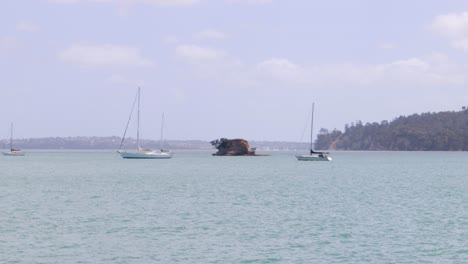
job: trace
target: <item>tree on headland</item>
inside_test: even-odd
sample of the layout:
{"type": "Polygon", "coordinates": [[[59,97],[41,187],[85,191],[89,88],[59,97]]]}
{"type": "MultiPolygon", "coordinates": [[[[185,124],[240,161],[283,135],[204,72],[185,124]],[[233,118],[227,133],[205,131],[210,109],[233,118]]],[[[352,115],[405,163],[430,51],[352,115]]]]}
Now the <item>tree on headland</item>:
{"type": "Polygon", "coordinates": [[[408,150],[412,151],[437,150],[468,151],[468,108],[464,106],[461,111],[415,114],[408,116],[401,116],[390,122],[385,120],[380,123],[366,123],[364,126],[360,120],[354,124],[346,125],[344,133],[336,129],[331,133],[325,129],[321,130],[317,138],[315,145],[317,149],[361,150],[408,150]]]}
{"type": "Polygon", "coordinates": [[[217,139],[210,142],[210,144],[216,148],[220,148],[218,147],[221,146],[223,143],[227,141],[227,139],[225,138],[219,138],[221,139],[217,139]]]}

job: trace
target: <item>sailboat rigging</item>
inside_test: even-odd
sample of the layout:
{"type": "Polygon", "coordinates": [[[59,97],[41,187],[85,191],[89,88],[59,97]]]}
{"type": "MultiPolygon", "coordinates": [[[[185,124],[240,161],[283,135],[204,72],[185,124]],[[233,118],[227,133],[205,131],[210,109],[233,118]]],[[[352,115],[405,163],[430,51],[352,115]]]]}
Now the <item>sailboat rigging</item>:
{"type": "Polygon", "coordinates": [[[310,150],[309,154],[300,155],[296,155],[296,158],[300,161],[331,161],[332,159],[327,152],[318,152],[313,150],[313,137],[314,109],[314,102],[312,105],[311,130],[310,141],[310,150]]]}
{"type": "Polygon", "coordinates": [[[24,152],[19,149],[14,149],[13,146],[13,123],[11,123],[10,134],[10,151],[7,151],[3,152],[3,155],[8,156],[24,156],[25,154],[24,152]]]}
{"type": "Polygon", "coordinates": [[[160,144],[160,149],[161,153],[166,153],[170,152],[168,150],[164,150],[163,146],[164,138],[164,111],[162,114],[161,123],[160,144]]]}
{"type": "MultiPolygon", "coordinates": [[[[140,96],[141,92],[139,87],[137,91],[137,94],[133,102],[132,108],[130,114],[119,148],[118,152],[122,158],[131,159],[168,159],[172,157],[172,153],[168,151],[163,151],[162,146],[162,142],[163,136],[161,132],[161,150],[162,151],[157,151],[141,147],[140,144],[140,96]],[[137,136],[137,147],[136,151],[126,151],[122,150],[122,146],[124,142],[127,130],[134,111],[135,104],[137,104],[137,136]]],[[[164,129],[161,127],[161,131],[164,129]]]]}

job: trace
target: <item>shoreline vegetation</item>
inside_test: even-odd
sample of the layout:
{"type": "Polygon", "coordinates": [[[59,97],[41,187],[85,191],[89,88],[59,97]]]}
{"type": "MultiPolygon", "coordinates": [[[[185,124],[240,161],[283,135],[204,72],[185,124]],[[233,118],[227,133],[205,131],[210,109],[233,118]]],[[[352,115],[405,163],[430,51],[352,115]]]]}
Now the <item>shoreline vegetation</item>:
{"type": "Polygon", "coordinates": [[[379,123],[376,122],[363,124],[361,120],[346,126],[344,131],[336,130],[330,131],[322,128],[319,133],[315,142],[315,147],[319,149],[338,150],[403,151],[468,151],[468,107],[463,107],[461,111],[443,111],[445,112],[415,114],[407,116],[401,116],[391,121],[384,120],[379,123]]]}
{"type": "MultiPolygon", "coordinates": [[[[314,144],[316,150],[391,151],[468,151],[468,107],[463,107],[461,111],[449,111],[433,113],[424,113],[398,117],[391,121],[384,120],[379,123],[375,122],[365,124],[361,121],[345,125],[344,131],[335,129],[331,131],[324,128],[320,129],[314,144]]],[[[119,136],[99,137],[74,136],[76,137],[52,137],[15,139],[15,146],[21,149],[68,149],[72,150],[89,149],[117,149],[121,140],[119,136]]],[[[250,146],[260,151],[297,151],[309,148],[309,143],[305,142],[271,141],[259,141],[249,140],[250,146]]],[[[176,150],[215,150],[210,141],[198,140],[164,140],[164,146],[169,149],[176,150]]],[[[150,148],[158,148],[161,140],[150,140],[140,139],[141,143],[150,148]]],[[[135,145],[136,139],[129,137],[122,147],[127,150],[135,145]]],[[[0,148],[8,149],[9,139],[1,139],[0,148]]]]}

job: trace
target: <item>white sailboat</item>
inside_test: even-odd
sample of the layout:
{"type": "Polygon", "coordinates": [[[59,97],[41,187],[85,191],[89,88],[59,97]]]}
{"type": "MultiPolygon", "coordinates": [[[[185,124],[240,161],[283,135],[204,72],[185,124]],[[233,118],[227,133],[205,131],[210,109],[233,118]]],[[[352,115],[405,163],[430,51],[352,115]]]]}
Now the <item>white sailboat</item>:
{"type": "MultiPolygon", "coordinates": [[[[131,159],[168,159],[172,158],[172,154],[168,151],[164,151],[162,148],[163,134],[162,136],[163,127],[162,123],[161,130],[161,150],[157,151],[150,149],[140,147],[140,137],[139,133],[140,119],[140,88],[138,88],[137,94],[134,102],[132,108],[129,119],[126,126],[118,152],[122,158],[131,159]],[[124,141],[126,132],[128,128],[129,123],[131,119],[135,104],[136,101],[137,103],[137,147],[136,151],[127,151],[121,149],[124,141]]],[[[164,120],[161,121],[164,122],[164,120]]]]}
{"type": "Polygon", "coordinates": [[[14,149],[13,146],[13,123],[11,123],[10,138],[10,151],[7,151],[3,152],[3,155],[8,156],[24,156],[25,154],[24,152],[19,149],[14,149]]]}
{"type": "Polygon", "coordinates": [[[310,151],[309,154],[300,155],[296,155],[296,158],[300,161],[331,161],[332,159],[327,152],[317,152],[313,150],[313,129],[314,109],[314,102],[312,105],[312,109],[311,128],[310,151]]]}

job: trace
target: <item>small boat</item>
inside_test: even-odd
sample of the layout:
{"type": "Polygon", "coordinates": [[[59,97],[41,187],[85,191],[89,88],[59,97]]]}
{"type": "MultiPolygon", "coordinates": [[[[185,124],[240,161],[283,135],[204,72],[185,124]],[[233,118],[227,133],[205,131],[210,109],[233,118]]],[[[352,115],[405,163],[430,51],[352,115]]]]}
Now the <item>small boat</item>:
{"type": "Polygon", "coordinates": [[[159,151],[154,150],[140,147],[140,142],[139,132],[140,120],[140,88],[138,88],[137,94],[135,98],[127,124],[122,139],[118,152],[122,158],[129,159],[168,159],[172,158],[172,153],[162,148],[163,137],[164,113],[163,115],[161,129],[161,150],[159,151]],[[136,101],[137,103],[137,147],[136,151],[127,151],[121,149],[124,141],[125,137],[132,115],[136,101]]]}
{"type": "Polygon", "coordinates": [[[300,155],[296,155],[296,158],[300,161],[331,161],[332,159],[328,152],[318,152],[313,150],[313,129],[314,109],[314,102],[312,105],[312,109],[311,128],[310,151],[309,154],[300,155]]]}
{"type": "Polygon", "coordinates": [[[24,152],[19,149],[14,149],[13,146],[13,123],[11,123],[10,140],[10,151],[5,151],[4,150],[3,155],[8,156],[24,156],[25,154],[24,152]]]}

